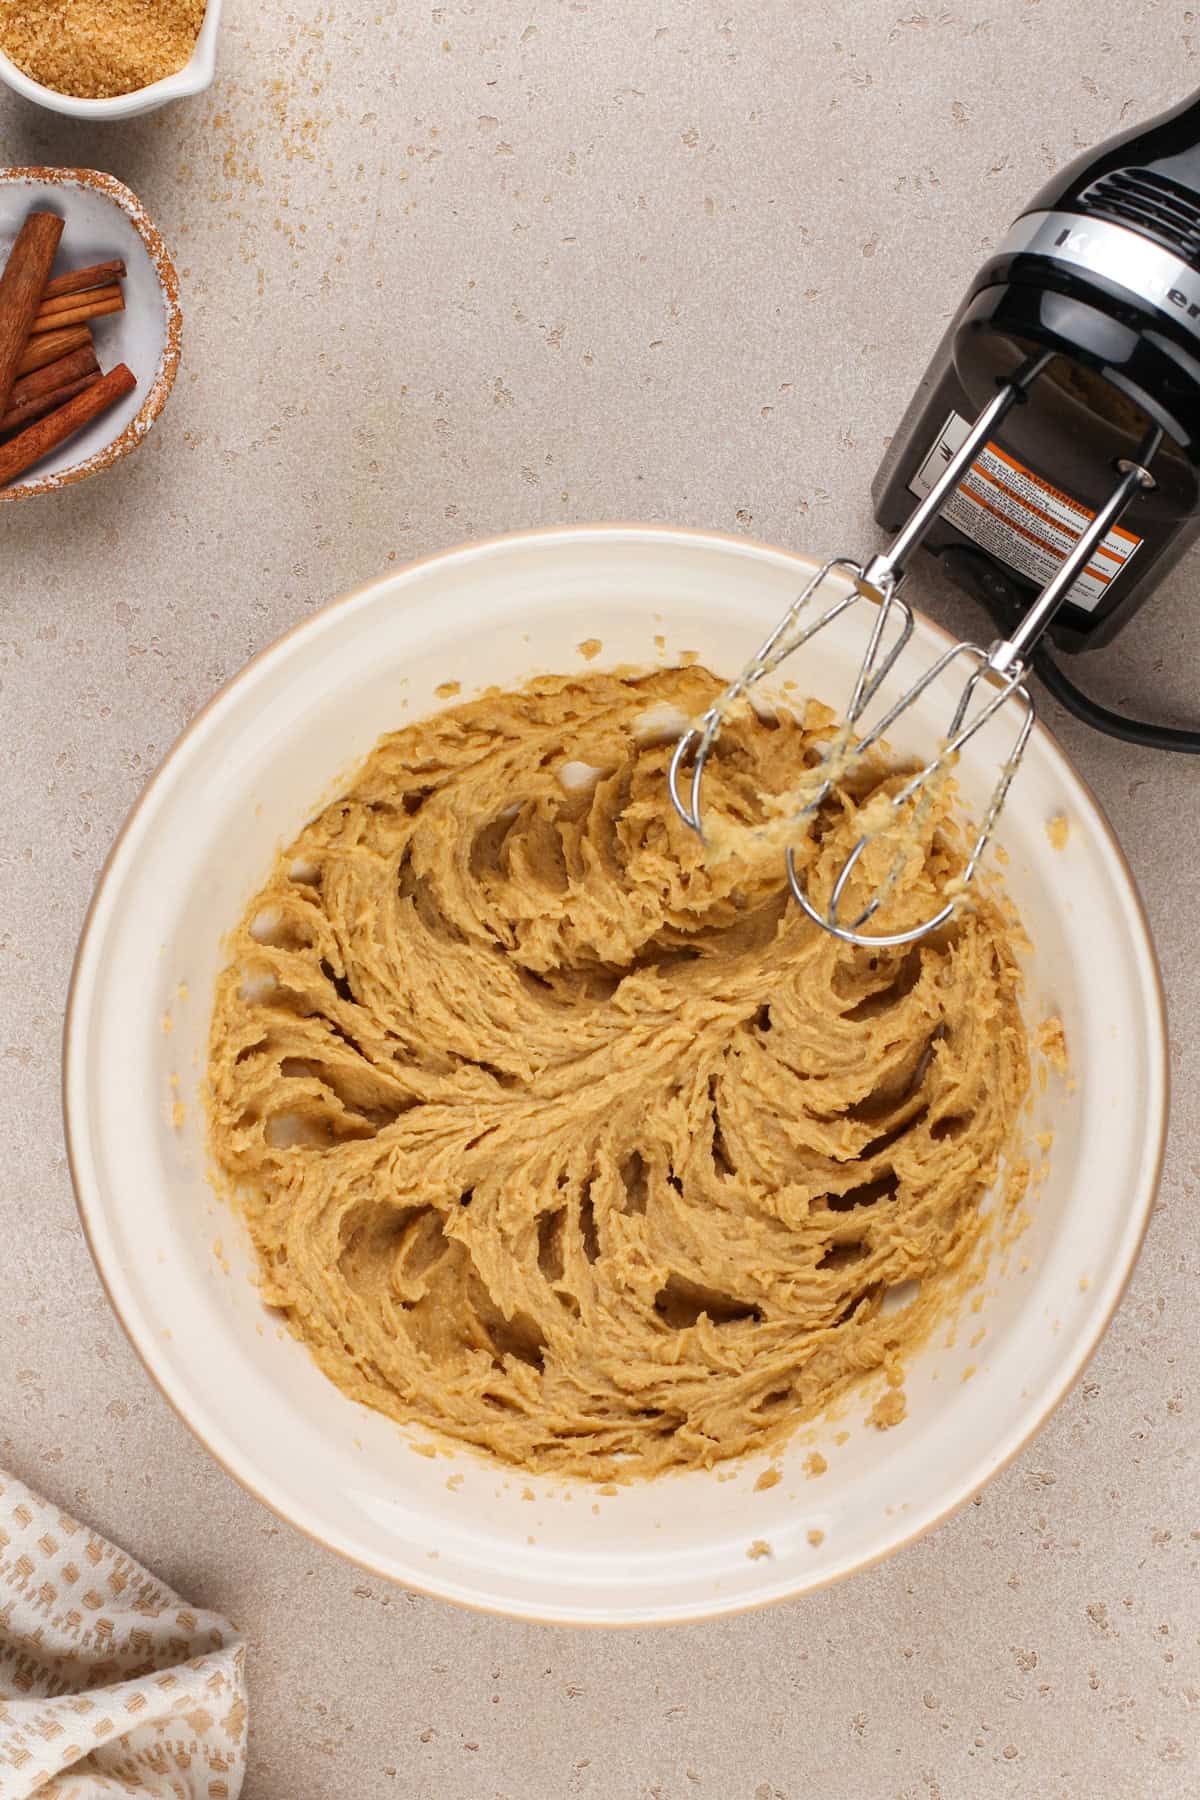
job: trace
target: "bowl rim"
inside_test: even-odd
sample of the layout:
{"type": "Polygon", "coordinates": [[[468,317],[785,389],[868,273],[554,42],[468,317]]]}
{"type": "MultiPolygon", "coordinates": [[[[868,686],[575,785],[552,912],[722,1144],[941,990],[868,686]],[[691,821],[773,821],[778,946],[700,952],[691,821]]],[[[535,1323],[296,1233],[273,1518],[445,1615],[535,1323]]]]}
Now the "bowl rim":
{"type": "MultiPolygon", "coordinates": [[[[974,1482],[923,1521],[856,1563],[805,1582],[802,1588],[734,1601],[692,1604],[667,1616],[650,1614],[613,1619],[562,1617],[526,1606],[507,1606],[447,1588],[412,1571],[402,1575],[319,1530],[262,1490],[253,1472],[215,1447],[189,1410],[185,1395],[173,1393],[154,1364],[150,1333],[143,1340],[132,1317],[121,1307],[98,1247],[103,1208],[81,1177],[71,1118],[71,1094],[74,1086],[76,1023],[85,996],[82,981],[88,944],[108,883],[128,835],[167,767],[208,718],[245,679],[298,638],[323,628],[330,616],[366,599],[370,594],[429,567],[542,541],[609,537],[729,548],[788,559],[800,572],[811,572],[817,559],[800,552],[723,530],[614,521],[542,527],[489,535],[419,557],[345,591],[283,631],[222,684],[185,725],[130,808],[100,869],[82,926],[70,974],[62,1034],[61,1089],[65,1149],[81,1225],[100,1280],[117,1319],[159,1393],[218,1465],[255,1499],[293,1529],[372,1576],[488,1616],[575,1629],[640,1629],[692,1624],[733,1617],[798,1600],[875,1567],[943,1525],[1023,1453],[1073,1389],[1097,1349],[1125,1295],[1142,1250],[1161,1179],[1169,1122],[1170,1072],[1165,989],[1141,889],[1114,830],[1094,792],[1046,724],[1034,721],[1063,777],[1089,801],[1127,888],[1139,934],[1135,947],[1153,978],[1146,999],[1152,1051],[1149,1085],[1157,1117],[1156,1138],[1145,1160],[1136,1228],[1108,1306],[1087,1324],[1055,1383],[1039,1398],[1026,1431],[974,1482]]],[[[956,641],[947,629],[918,611],[918,622],[948,647],[956,641]]]]}
{"type": "Polygon", "coordinates": [[[116,437],[79,462],[62,470],[36,475],[0,489],[0,503],[9,503],[60,490],[110,467],[139,446],[162,411],[174,384],[181,356],[182,324],[178,274],[161,234],[137,196],[115,176],[92,168],[0,166],[0,186],[15,185],[22,180],[42,187],[90,189],[104,196],[126,215],[143,244],[157,276],[165,314],[162,347],[154,376],[136,414],[116,437]]]}
{"type": "Polygon", "coordinates": [[[205,12],[191,57],[181,68],[152,83],[115,96],[88,97],[65,94],[30,77],[0,47],[0,78],[24,99],[47,110],[82,120],[119,120],[201,92],[211,85],[215,75],[215,52],[223,0],[206,0],[205,12]]]}

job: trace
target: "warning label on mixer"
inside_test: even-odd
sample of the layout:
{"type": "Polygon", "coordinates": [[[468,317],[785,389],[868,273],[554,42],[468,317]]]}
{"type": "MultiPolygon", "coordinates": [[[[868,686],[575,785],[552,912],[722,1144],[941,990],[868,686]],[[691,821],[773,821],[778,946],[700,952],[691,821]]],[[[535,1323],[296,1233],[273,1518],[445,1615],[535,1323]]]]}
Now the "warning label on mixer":
{"type": "MultiPolygon", "coordinates": [[[[1050,485],[993,443],[988,443],[942,510],[942,517],[985,550],[1041,586],[1049,580],[1095,514],[1055,486],[1050,485]]],[[[1086,611],[1095,609],[1113,579],[1139,547],[1143,539],[1121,528],[1113,528],[1106,534],[1089,564],[1072,585],[1069,600],[1086,611]]],[[[926,497],[970,432],[970,421],[953,411],[909,486],[920,499],[926,497]]]]}

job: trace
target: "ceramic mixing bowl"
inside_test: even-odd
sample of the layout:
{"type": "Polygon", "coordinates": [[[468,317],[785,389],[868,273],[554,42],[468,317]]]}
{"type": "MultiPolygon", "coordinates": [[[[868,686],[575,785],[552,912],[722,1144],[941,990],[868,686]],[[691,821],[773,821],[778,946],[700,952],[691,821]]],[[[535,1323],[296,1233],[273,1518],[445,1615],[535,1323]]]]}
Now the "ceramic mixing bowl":
{"type": "MultiPolygon", "coordinates": [[[[918,1536],[972,1496],[1028,1442],[1085,1366],[1118,1302],[1142,1238],[1159,1172],[1166,1104],[1163,1008],[1156,964],[1133,879],[1097,804],[1047,732],[1036,731],[998,834],[1007,884],[1030,933],[1025,1002],[1031,1023],[1055,1013],[1064,1021],[1073,1082],[1035,1083],[1029,1129],[1055,1131],[1049,1169],[1022,1237],[993,1255],[980,1309],[957,1333],[940,1330],[908,1369],[908,1419],[885,1433],[865,1425],[869,1388],[836,1419],[800,1431],[781,1456],[782,1480],[757,1490],[766,1459],[600,1494],[584,1483],[524,1477],[359,1408],[335,1389],[259,1300],[245,1232],[208,1185],[201,1090],[211,997],[223,943],[282,846],[385,732],[440,705],[439,684],[513,684],[535,672],[660,662],[692,650],[717,672],[733,672],[806,578],[804,559],[737,539],[652,528],[596,527],[511,537],[414,564],[327,607],[261,654],[192,722],[136,805],[103,873],[79,950],[66,1029],[65,1098],[71,1161],[84,1224],[115,1309],[162,1391],[216,1459],[282,1517],[373,1572],[455,1601],[542,1621],[643,1624],[715,1615],[798,1594],[865,1566],[918,1536]],[[1070,822],[1066,848],[1055,849],[1045,826],[1060,813],[1070,822]],[[816,1480],[803,1467],[814,1447],[829,1465],[816,1480]],[[603,650],[587,665],[578,646],[594,638],[603,650]]],[[[832,701],[848,691],[855,645],[824,633],[796,678],[832,701]]],[[[942,714],[928,710],[895,733],[897,750],[926,752],[942,714]]],[[[976,802],[994,773],[974,744],[959,773],[976,802]]],[[[922,621],[908,660],[933,657],[946,638],[922,621]]]]}

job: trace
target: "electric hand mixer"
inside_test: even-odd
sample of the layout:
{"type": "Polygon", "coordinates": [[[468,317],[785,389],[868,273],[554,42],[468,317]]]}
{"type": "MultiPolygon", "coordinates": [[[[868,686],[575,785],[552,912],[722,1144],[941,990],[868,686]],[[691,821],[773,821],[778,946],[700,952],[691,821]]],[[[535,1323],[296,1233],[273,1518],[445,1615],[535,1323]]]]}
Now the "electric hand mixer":
{"type": "Polygon", "coordinates": [[[1075,650],[1105,643],[1146,598],[1200,530],[1200,96],[1084,156],[1039,193],[980,271],[941,342],[875,480],[875,517],[896,534],[889,548],[864,563],[838,556],[816,572],[740,674],[676,746],[668,774],[672,801],[683,821],[703,836],[703,772],[725,720],[756,684],[853,608],[867,613],[867,642],[840,733],[818,769],[815,795],[799,812],[798,827],[813,814],[848,761],[864,755],[959,661],[967,676],[936,755],[894,792],[893,818],[920,804],[966,744],[1004,709],[1016,714],[1012,743],[972,841],[954,896],[923,922],[895,933],[865,930],[888,893],[890,876],[854,918],[840,917],[852,876],[879,825],[864,828],[820,909],[812,902],[792,849],[785,852],[789,884],[807,916],[845,942],[874,948],[909,944],[947,922],[980,864],[1034,723],[1034,704],[1025,679],[1032,668],[1061,702],[1097,728],[1139,744],[1195,753],[1200,733],[1126,719],[1088,699],[1059,669],[1046,640],[1075,650]],[[861,735],[854,736],[910,640],[914,615],[898,592],[912,552],[923,544],[937,553],[952,576],[984,602],[1002,633],[988,648],[961,642],[936,659],[861,735]]]}

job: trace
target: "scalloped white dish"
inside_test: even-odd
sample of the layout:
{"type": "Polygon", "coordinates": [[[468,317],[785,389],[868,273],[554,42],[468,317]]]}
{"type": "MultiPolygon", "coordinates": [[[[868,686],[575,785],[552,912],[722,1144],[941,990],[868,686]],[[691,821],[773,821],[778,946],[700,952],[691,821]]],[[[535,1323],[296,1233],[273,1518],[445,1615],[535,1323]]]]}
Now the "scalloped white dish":
{"type": "Polygon", "coordinates": [[[7,486],[0,489],[0,504],[57,491],[105,470],[140,446],[156,421],[172,391],[181,353],[182,327],[177,274],[159,232],[136,196],[112,175],[92,169],[0,168],[0,268],[28,212],[43,209],[63,216],[64,229],[53,271],[55,275],[116,257],[125,260],[124,311],[94,321],[95,350],[104,371],[126,362],[136,379],[137,388],[7,486]]]}

